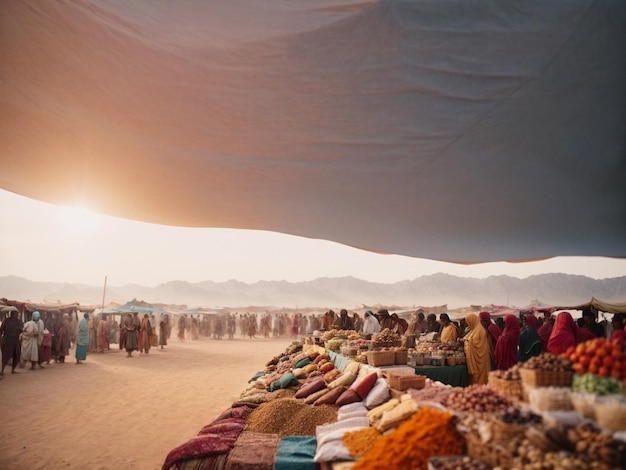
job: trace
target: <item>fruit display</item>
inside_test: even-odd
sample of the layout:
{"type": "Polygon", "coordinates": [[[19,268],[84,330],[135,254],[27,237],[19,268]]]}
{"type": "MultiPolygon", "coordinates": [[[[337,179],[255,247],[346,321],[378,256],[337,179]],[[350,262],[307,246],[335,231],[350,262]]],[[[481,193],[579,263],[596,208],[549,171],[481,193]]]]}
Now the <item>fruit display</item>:
{"type": "Polygon", "coordinates": [[[574,392],[584,392],[602,396],[603,395],[620,394],[624,391],[623,382],[614,377],[601,377],[588,372],[584,374],[576,374],[574,375],[572,388],[574,392]]]}
{"type": "Polygon", "coordinates": [[[622,382],[626,377],[626,355],[617,342],[611,342],[601,338],[596,338],[579,344],[575,347],[570,347],[564,354],[571,362],[575,373],[580,374],[591,373],[601,377],[612,377],[622,382]]]}

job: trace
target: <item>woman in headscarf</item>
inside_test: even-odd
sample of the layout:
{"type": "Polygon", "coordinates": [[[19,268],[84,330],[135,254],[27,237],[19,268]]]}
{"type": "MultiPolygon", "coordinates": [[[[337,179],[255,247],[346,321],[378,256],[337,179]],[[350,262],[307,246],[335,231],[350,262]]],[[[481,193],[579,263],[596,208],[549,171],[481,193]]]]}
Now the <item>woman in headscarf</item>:
{"type": "Polygon", "coordinates": [[[501,330],[491,319],[490,313],[486,311],[481,311],[479,315],[480,322],[487,332],[490,354],[490,366],[491,370],[495,370],[495,351],[496,343],[498,338],[501,334],[501,330]]]}
{"type": "Polygon", "coordinates": [[[541,340],[545,350],[547,350],[548,341],[551,335],[554,324],[555,318],[550,314],[552,313],[548,311],[544,313],[544,319],[543,323],[539,328],[537,332],[541,340]]]}
{"type": "Polygon", "coordinates": [[[568,311],[562,311],[556,318],[549,340],[548,339],[547,351],[557,355],[560,354],[565,353],[570,346],[575,346],[581,342],[582,338],[580,329],[573,319],[571,315],[568,311]]]}
{"type": "Polygon", "coordinates": [[[490,367],[490,363],[488,333],[482,325],[477,315],[473,313],[470,313],[465,316],[465,320],[471,330],[461,340],[464,344],[464,348],[465,352],[470,384],[487,384],[490,367]]]}
{"type": "Polygon", "coordinates": [[[365,317],[362,330],[363,336],[364,334],[367,339],[371,339],[371,335],[379,333],[381,330],[381,326],[377,318],[371,310],[367,310],[365,313],[365,317]]]}
{"type": "Polygon", "coordinates": [[[523,330],[520,336],[519,343],[518,358],[518,362],[525,362],[532,357],[540,355],[544,350],[543,344],[537,332],[538,327],[537,318],[531,314],[526,314],[523,318],[523,330]]]}
{"type": "Polygon", "coordinates": [[[404,335],[408,328],[408,322],[404,319],[399,317],[397,313],[394,312],[391,316],[394,322],[394,326],[392,331],[397,332],[400,336],[404,335]]]}
{"type": "Polygon", "coordinates": [[[505,326],[504,330],[496,342],[495,353],[495,361],[496,369],[501,370],[507,370],[517,363],[518,352],[517,350],[521,331],[517,317],[514,315],[510,314],[505,316],[505,326]]]}
{"type": "Polygon", "coordinates": [[[440,316],[440,321],[442,325],[440,336],[440,341],[443,343],[456,343],[458,335],[458,331],[455,325],[451,321],[447,313],[441,313],[440,316]]]}

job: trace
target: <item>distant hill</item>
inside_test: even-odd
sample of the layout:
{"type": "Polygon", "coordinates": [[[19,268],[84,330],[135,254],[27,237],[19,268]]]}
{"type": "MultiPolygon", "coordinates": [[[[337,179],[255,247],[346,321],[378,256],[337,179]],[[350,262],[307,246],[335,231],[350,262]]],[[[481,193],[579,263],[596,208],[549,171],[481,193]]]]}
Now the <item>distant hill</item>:
{"type": "MultiPolygon", "coordinates": [[[[293,308],[302,307],[353,308],[363,304],[372,305],[433,306],[447,304],[450,309],[472,305],[504,305],[522,307],[538,301],[548,305],[576,305],[587,301],[594,297],[607,302],[626,302],[626,276],[598,280],[583,276],[558,273],[537,275],[522,279],[506,276],[491,276],[483,279],[460,277],[438,273],[393,283],[374,283],[352,277],[320,278],[308,282],[262,281],[249,284],[233,280],[222,282],[205,281],[201,282],[171,281],[153,288],[134,284],[107,287],[105,301],[123,303],[136,298],[152,303],[186,305],[190,307],[224,307],[267,306],[293,308]]],[[[58,302],[63,303],[78,302],[83,305],[99,305],[103,298],[103,287],[80,284],[37,282],[14,276],[0,277],[0,298],[38,303],[58,302]]]]}

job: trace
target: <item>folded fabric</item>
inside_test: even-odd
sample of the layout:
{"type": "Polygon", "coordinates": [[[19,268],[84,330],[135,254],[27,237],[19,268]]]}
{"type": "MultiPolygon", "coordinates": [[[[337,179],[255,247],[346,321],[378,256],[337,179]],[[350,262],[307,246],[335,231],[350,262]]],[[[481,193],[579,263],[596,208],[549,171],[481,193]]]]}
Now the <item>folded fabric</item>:
{"type": "Polygon", "coordinates": [[[229,455],[228,461],[226,465],[226,470],[272,470],[274,467],[275,458],[279,441],[278,435],[248,431],[242,432],[229,455]]]}
{"type": "Polygon", "coordinates": [[[279,442],[274,465],[274,470],[316,470],[316,464],[313,459],[315,455],[317,445],[315,436],[288,436],[281,439],[279,442]]]}

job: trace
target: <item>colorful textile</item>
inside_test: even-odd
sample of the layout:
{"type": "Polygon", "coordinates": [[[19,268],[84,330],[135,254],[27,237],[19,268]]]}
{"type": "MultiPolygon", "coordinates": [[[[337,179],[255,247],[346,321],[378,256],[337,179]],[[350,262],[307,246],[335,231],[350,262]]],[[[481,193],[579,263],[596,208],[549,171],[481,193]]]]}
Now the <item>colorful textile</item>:
{"type": "Polygon", "coordinates": [[[260,470],[273,470],[279,439],[278,435],[247,431],[243,431],[237,440],[234,447],[230,453],[228,459],[226,466],[226,470],[245,470],[249,469],[260,470]]]}

